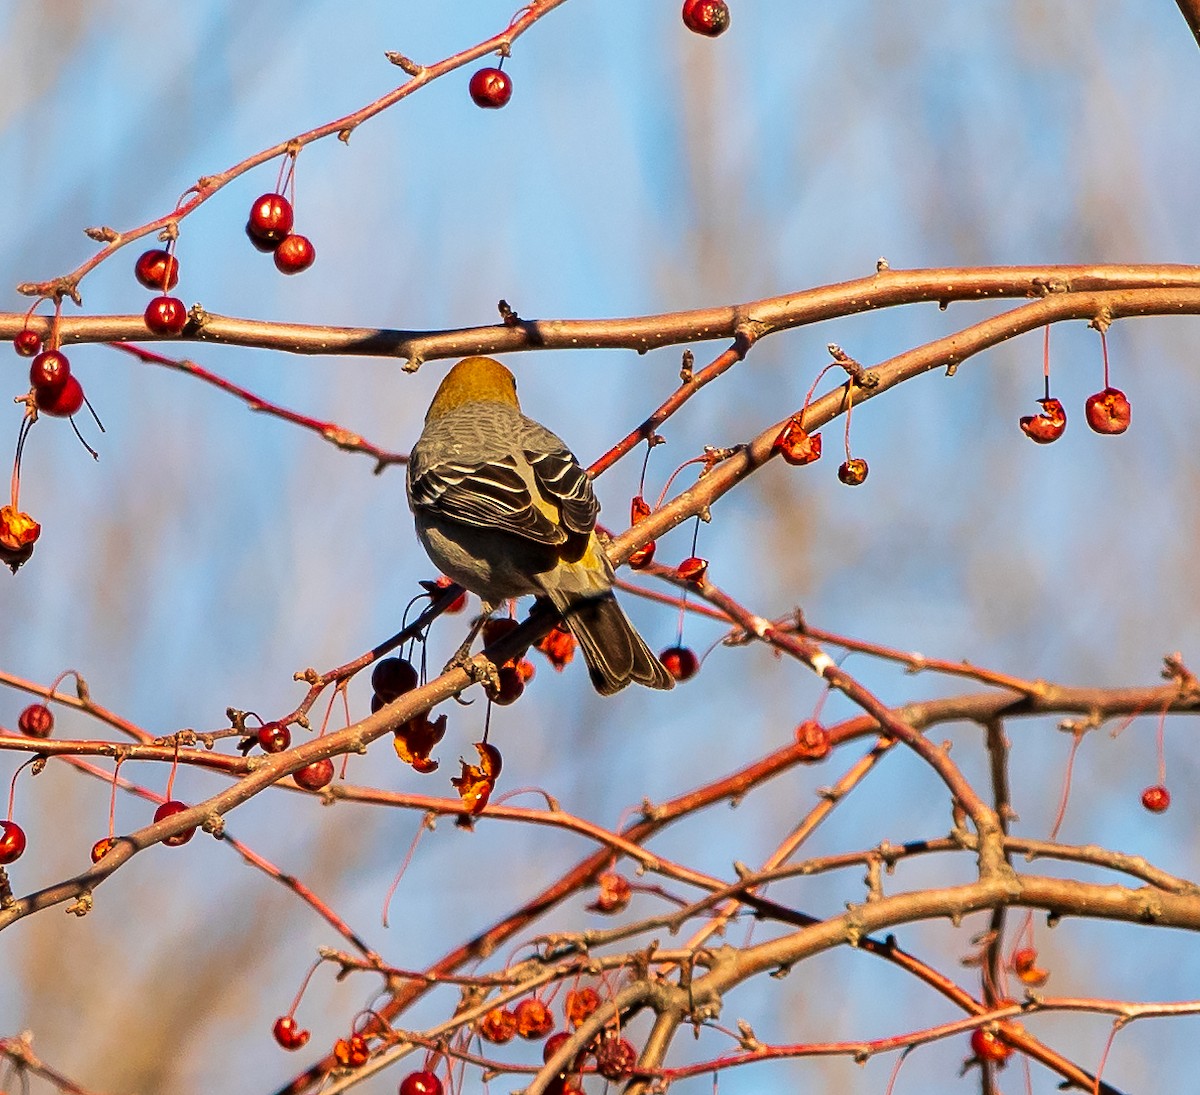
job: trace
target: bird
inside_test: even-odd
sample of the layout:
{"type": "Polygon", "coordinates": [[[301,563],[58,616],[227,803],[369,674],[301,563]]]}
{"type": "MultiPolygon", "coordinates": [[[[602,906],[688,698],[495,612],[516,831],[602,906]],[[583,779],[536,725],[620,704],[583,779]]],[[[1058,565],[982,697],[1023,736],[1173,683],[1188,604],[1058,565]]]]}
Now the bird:
{"type": "Polygon", "coordinates": [[[476,355],[455,363],[441,382],[428,409],[422,434],[411,450],[407,470],[407,494],[418,537],[431,561],[447,576],[482,599],[485,617],[507,600],[529,594],[548,599],[580,645],[595,690],[609,696],[634,682],[656,689],[671,689],[675,681],[623,612],[613,592],[614,571],[594,528],[600,507],[588,475],[559,436],[521,412],[514,375],[499,361],[476,355]]]}

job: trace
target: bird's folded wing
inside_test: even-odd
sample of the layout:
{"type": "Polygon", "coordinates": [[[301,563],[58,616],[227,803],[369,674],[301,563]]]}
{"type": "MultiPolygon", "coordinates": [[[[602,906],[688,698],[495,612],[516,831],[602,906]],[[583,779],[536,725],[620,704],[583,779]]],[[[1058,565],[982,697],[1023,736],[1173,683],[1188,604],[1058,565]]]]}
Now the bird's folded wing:
{"type": "Polygon", "coordinates": [[[413,468],[410,480],[410,496],[413,507],[443,518],[486,529],[501,530],[547,546],[557,546],[566,540],[568,533],[535,505],[530,487],[518,469],[516,456],[505,456],[480,463],[463,463],[444,459],[423,468],[413,468]]]}

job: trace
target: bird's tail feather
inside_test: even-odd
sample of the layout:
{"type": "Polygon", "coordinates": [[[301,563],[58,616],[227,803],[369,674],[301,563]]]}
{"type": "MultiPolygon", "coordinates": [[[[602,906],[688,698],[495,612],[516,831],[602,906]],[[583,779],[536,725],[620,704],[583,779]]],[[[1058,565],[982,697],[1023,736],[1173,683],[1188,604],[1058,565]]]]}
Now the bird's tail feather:
{"type": "Polygon", "coordinates": [[[556,608],[579,643],[594,686],[601,695],[612,695],[633,681],[657,689],[671,689],[674,685],[674,680],[634,627],[611,592],[584,598],[566,596],[548,591],[556,608]]]}

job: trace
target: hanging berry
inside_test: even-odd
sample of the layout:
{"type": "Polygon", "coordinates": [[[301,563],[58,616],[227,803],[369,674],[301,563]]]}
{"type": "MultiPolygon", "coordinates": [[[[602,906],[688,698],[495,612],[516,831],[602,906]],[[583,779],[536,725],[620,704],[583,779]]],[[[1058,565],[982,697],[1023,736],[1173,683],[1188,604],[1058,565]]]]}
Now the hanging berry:
{"type": "Polygon", "coordinates": [[[511,99],[513,88],[512,79],[498,67],[486,67],[474,72],[469,83],[469,93],[476,106],[487,109],[498,109],[504,107],[511,99]]]}
{"type": "Polygon", "coordinates": [[[682,18],[686,27],[695,33],[709,37],[717,37],[726,31],[730,24],[730,12],[726,0],[685,0],[682,11],[682,18]]]}

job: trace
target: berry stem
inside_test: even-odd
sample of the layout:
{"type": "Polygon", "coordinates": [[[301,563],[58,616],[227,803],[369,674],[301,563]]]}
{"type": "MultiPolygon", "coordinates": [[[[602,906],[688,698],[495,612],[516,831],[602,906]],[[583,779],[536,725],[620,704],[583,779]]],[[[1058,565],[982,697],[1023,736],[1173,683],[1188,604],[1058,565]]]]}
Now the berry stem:
{"type": "Polygon", "coordinates": [[[414,855],[421,838],[428,827],[431,815],[426,815],[413,838],[402,862],[384,900],[381,916],[382,926],[387,929],[389,925],[388,915],[390,903],[414,855]]]}
{"type": "Polygon", "coordinates": [[[10,792],[6,820],[11,822],[14,809],[16,782],[20,772],[26,767],[34,763],[40,758],[36,754],[20,764],[14,773],[10,785],[10,792]]]}
{"type": "Polygon", "coordinates": [[[844,443],[846,458],[848,462],[852,457],[850,443],[850,431],[853,401],[852,403],[853,379],[847,381],[845,426],[844,431],[844,443]]]}
{"type": "Polygon", "coordinates": [[[1050,326],[1048,323],[1044,329],[1043,358],[1043,368],[1045,399],[1050,399],[1050,355],[1049,350],[1050,326]]]}
{"type": "Polygon", "coordinates": [[[179,762],[179,739],[176,735],[174,743],[174,755],[165,792],[165,800],[173,800],[173,786],[177,771],[179,762]]]}
{"type": "Polygon", "coordinates": [[[325,960],[323,959],[318,959],[313,962],[303,980],[286,1014],[286,1018],[294,1018],[294,1015],[311,980],[316,971],[325,960]]]}
{"type": "Polygon", "coordinates": [[[115,807],[119,776],[119,769],[125,758],[122,756],[117,759],[114,769],[111,782],[110,805],[108,822],[108,837],[111,841],[115,835],[115,807]]]}
{"type": "Polygon", "coordinates": [[[1160,712],[1156,733],[1156,745],[1158,769],[1158,783],[1161,787],[1166,785],[1165,742],[1165,722],[1167,712],[1165,708],[1160,712]]]}
{"type": "Polygon", "coordinates": [[[1109,388],[1110,384],[1109,379],[1109,360],[1107,346],[1106,333],[1102,328],[1099,332],[1102,346],[1103,368],[1103,381],[1105,389],[1109,388]]]}

